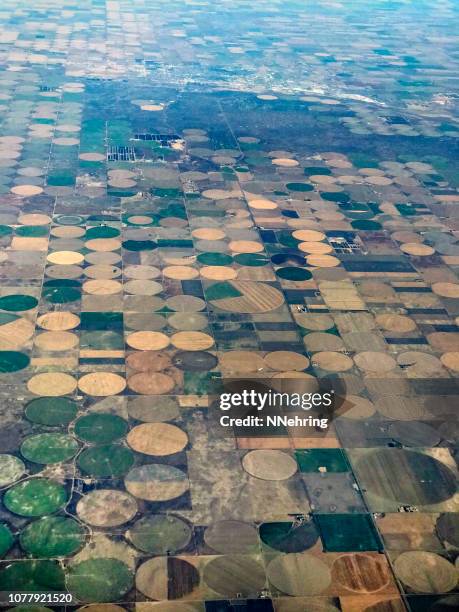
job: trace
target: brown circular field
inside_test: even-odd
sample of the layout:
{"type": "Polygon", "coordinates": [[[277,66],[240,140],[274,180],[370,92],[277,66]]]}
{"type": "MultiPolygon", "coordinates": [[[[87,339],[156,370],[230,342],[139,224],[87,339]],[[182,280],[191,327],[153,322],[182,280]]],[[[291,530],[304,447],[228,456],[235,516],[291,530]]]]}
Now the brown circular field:
{"type": "Polygon", "coordinates": [[[151,372],[160,372],[171,366],[171,360],[169,356],[166,352],[158,351],[140,351],[129,354],[126,358],[126,365],[127,365],[137,371],[144,372],[150,371],[151,372]]]}
{"type": "Polygon", "coordinates": [[[136,393],[144,395],[161,395],[171,393],[175,386],[175,380],[170,376],[161,372],[148,372],[139,372],[129,377],[127,383],[129,388],[136,393]]]}
{"type": "Polygon", "coordinates": [[[332,574],[334,581],[349,590],[354,592],[365,593],[372,593],[377,591],[388,585],[390,581],[390,574],[388,566],[384,557],[377,555],[371,555],[356,553],[341,556],[334,561],[332,568],[332,574]]]}

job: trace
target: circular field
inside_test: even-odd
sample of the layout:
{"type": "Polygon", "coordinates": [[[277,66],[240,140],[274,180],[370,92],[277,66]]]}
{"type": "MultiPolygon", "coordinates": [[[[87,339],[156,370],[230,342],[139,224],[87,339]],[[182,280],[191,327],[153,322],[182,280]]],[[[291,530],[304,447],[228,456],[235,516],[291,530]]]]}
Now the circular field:
{"type": "Polygon", "coordinates": [[[124,492],[110,489],[96,489],[81,498],[77,504],[76,509],[79,518],[87,524],[97,527],[113,527],[121,525],[131,520],[135,515],[137,511],[137,503],[130,495],[124,492]]]}
{"type": "Polygon", "coordinates": [[[416,505],[420,506],[440,503],[452,497],[456,491],[455,476],[447,466],[430,456],[419,452],[393,448],[372,451],[357,461],[355,466],[360,480],[369,493],[392,503],[416,505]]]}
{"type": "Polygon", "coordinates": [[[378,591],[390,582],[390,575],[388,567],[384,557],[355,553],[357,554],[342,555],[333,562],[332,571],[333,580],[345,588],[353,592],[362,593],[370,593],[378,591]]]}
{"type": "Polygon", "coordinates": [[[314,523],[311,521],[295,527],[291,522],[280,522],[264,523],[260,525],[259,529],[261,539],[265,545],[272,549],[286,553],[300,553],[312,547],[318,540],[319,536],[314,523]]]}
{"type": "Polygon", "coordinates": [[[286,453],[275,450],[253,450],[246,454],[242,460],[242,464],[246,472],[255,477],[264,480],[276,481],[285,480],[289,478],[295,474],[298,468],[295,459],[286,453]]]}
{"type": "Polygon", "coordinates": [[[0,488],[11,484],[18,480],[24,473],[26,469],[23,461],[19,458],[13,455],[7,454],[0,454],[0,488]]]}
{"type": "Polygon", "coordinates": [[[457,586],[458,578],[457,571],[454,565],[446,559],[435,553],[420,551],[411,551],[403,553],[396,558],[394,565],[394,569],[395,573],[402,583],[411,590],[418,593],[445,593],[451,591],[457,586]]]}
{"type": "Polygon", "coordinates": [[[127,441],[129,445],[134,451],[148,455],[159,456],[165,456],[172,455],[181,451],[185,448],[188,442],[188,437],[185,432],[178,427],[167,423],[145,423],[132,428],[127,437],[127,441]]]}
{"type": "Polygon", "coordinates": [[[444,540],[453,546],[459,549],[459,514],[450,512],[452,513],[447,513],[441,514],[437,520],[436,525],[437,531],[441,539],[444,540]]]}
{"type": "Polygon", "coordinates": [[[63,506],[67,500],[67,494],[65,489],[62,485],[47,478],[30,478],[10,488],[5,494],[3,501],[8,510],[21,516],[30,517],[37,517],[51,514],[63,506]]]}
{"type": "Polygon", "coordinates": [[[74,427],[75,435],[84,442],[95,444],[108,444],[121,438],[126,434],[128,427],[127,422],[119,416],[105,413],[94,413],[79,418],[76,422],[74,427]]]}
{"type": "Polygon", "coordinates": [[[69,518],[53,516],[47,516],[28,524],[22,532],[20,536],[20,543],[23,550],[34,557],[42,558],[65,557],[73,554],[83,545],[85,538],[85,532],[78,522],[69,518]]]}
{"type": "Polygon", "coordinates": [[[265,584],[265,572],[263,567],[257,560],[245,555],[226,555],[217,557],[208,562],[204,569],[203,578],[207,586],[220,595],[227,597],[236,597],[239,593],[244,597],[256,596],[265,584]]]}
{"type": "Polygon", "coordinates": [[[106,602],[119,601],[131,588],[133,584],[133,576],[127,565],[118,559],[106,558],[95,558],[84,560],[77,564],[70,566],[66,579],[66,585],[69,592],[73,594],[76,599],[85,602],[106,602]]]}
{"type": "Polygon", "coordinates": [[[83,473],[94,478],[111,478],[124,476],[132,467],[135,460],[133,452],[124,446],[117,444],[107,444],[109,445],[95,446],[85,449],[78,457],[77,462],[78,466],[83,473]]]}
{"type": "Polygon", "coordinates": [[[66,425],[73,421],[78,411],[78,405],[71,399],[63,397],[44,397],[33,400],[27,404],[25,412],[26,418],[32,422],[53,427],[58,426],[66,425]]]}
{"type": "Polygon", "coordinates": [[[75,439],[69,435],[58,433],[43,433],[30,436],[25,439],[21,446],[21,453],[24,458],[34,463],[43,464],[51,464],[58,463],[69,460],[77,453],[79,446],[75,439]]]}
{"type": "Polygon", "coordinates": [[[200,579],[198,570],[190,563],[182,559],[171,557],[157,557],[144,562],[138,569],[136,576],[136,586],[139,591],[149,598],[156,600],[163,600],[167,599],[172,600],[179,599],[191,593],[199,585],[200,579]]]}
{"type": "Polygon", "coordinates": [[[125,485],[127,490],[135,497],[148,501],[165,501],[177,498],[188,491],[189,483],[186,475],[183,471],[171,466],[159,464],[148,464],[146,465],[134,467],[125,477],[125,485]]]}
{"type": "Polygon", "coordinates": [[[269,312],[278,308],[284,303],[284,298],[280,291],[266,283],[245,281],[228,281],[230,282],[216,283],[210,286],[206,292],[207,299],[215,306],[220,309],[225,311],[243,314],[252,314],[269,312]]]}
{"type": "Polygon", "coordinates": [[[293,554],[279,556],[274,559],[268,564],[267,571],[268,577],[271,584],[282,593],[296,597],[318,595],[324,591],[331,584],[331,574],[327,565],[316,557],[306,553],[291,553],[293,554]]]}
{"type": "Polygon", "coordinates": [[[154,515],[145,516],[138,520],[127,532],[127,536],[136,547],[142,551],[154,555],[159,555],[174,554],[187,547],[192,537],[192,529],[187,522],[177,516],[169,514],[152,514],[154,515]]]}

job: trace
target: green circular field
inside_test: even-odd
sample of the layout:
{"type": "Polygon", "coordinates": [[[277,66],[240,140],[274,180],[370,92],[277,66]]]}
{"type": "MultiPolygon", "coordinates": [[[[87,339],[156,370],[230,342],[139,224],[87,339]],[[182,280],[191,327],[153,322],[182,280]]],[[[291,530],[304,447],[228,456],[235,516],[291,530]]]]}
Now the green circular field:
{"type": "Polygon", "coordinates": [[[4,503],[7,509],[16,514],[27,517],[42,516],[54,513],[66,503],[67,499],[67,494],[64,486],[47,478],[32,478],[13,486],[4,494],[4,503]]]}
{"type": "Polygon", "coordinates": [[[71,555],[84,545],[85,536],[85,532],[78,522],[72,519],[58,516],[47,516],[28,524],[21,534],[19,540],[23,550],[34,557],[45,558],[61,557],[71,555]]]}

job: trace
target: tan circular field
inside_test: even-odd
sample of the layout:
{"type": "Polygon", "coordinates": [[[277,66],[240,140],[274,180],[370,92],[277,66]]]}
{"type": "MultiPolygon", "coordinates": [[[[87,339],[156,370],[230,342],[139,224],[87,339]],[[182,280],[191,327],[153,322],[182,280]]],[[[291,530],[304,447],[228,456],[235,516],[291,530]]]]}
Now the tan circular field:
{"type": "Polygon", "coordinates": [[[339,352],[327,351],[315,353],[311,365],[319,367],[322,369],[334,372],[342,372],[350,370],[353,366],[353,362],[351,358],[339,352]]]}
{"type": "Polygon", "coordinates": [[[376,316],[376,322],[384,329],[390,331],[399,332],[403,333],[410,332],[416,329],[416,324],[410,317],[402,315],[396,314],[389,313],[376,316]]]}
{"type": "Polygon", "coordinates": [[[64,311],[57,311],[55,312],[47,313],[37,318],[37,323],[40,327],[49,331],[63,331],[76,328],[80,324],[80,320],[78,316],[70,312],[64,311]]]}
{"type": "Polygon", "coordinates": [[[436,553],[420,551],[412,551],[403,553],[396,558],[394,565],[395,573],[402,583],[417,593],[445,593],[451,591],[457,586],[458,580],[457,570],[451,562],[436,553]]]}
{"type": "Polygon", "coordinates": [[[43,188],[33,185],[19,185],[11,188],[12,193],[21,197],[30,197],[38,195],[43,193],[43,188]]]}
{"type": "Polygon", "coordinates": [[[161,350],[165,348],[169,345],[170,341],[169,337],[167,335],[160,332],[150,331],[138,331],[127,335],[126,342],[131,348],[144,351],[147,350],[161,350]]]}
{"type": "Polygon", "coordinates": [[[397,364],[395,360],[388,354],[380,352],[364,351],[354,356],[354,362],[359,368],[369,373],[381,374],[389,372],[395,369],[397,364]]]}
{"type": "Polygon", "coordinates": [[[432,291],[439,296],[448,298],[457,299],[459,298],[459,284],[452,283],[448,282],[440,282],[432,284],[432,291]]]}
{"type": "Polygon", "coordinates": [[[72,393],[77,388],[77,380],[71,375],[59,372],[50,372],[35,375],[28,381],[27,386],[28,390],[32,393],[39,396],[54,396],[52,397],[63,396],[72,393]]]}
{"type": "Polygon", "coordinates": [[[52,219],[48,215],[35,213],[33,214],[26,214],[18,216],[18,222],[24,225],[38,226],[43,225],[47,225],[51,223],[52,219]]]}
{"type": "Polygon", "coordinates": [[[242,464],[246,472],[255,477],[263,480],[276,481],[285,480],[296,474],[298,467],[296,461],[289,455],[281,451],[273,450],[254,450],[246,454],[242,460],[242,464]]]}
{"type": "Polygon", "coordinates": [[[298,244],[298,249],[303,252],[313,255],[324,255],[328,254],[333,251],[333,247],[326,243],[320,242],[306,241],[298,244]]]}
{"type": "Polygon", "coordinates": [[[331,582],[331,574],[327,565],[317,557],[306,553],[292,553],[275,557],[267,566],[267,573],[270,583],[281,592],[287,595],[298,597],[302,597],[318,595],[327,589],[331,582]]]}
{"type": "Polygon", "coordinates": [[[101,397],[106,396],[116,395],[122,392],[126,386],[126,382],[123,376],[110,372],[96,372],[84,375],[79,379],[78,384],[79,389],[84,393],[88,395],[101,397]]]}
{"type": "Polygon", "coordinates": [[[276,166],[287,168],[291,168],[299,166],[299,162],[293,159],[287,158],[277,158],[272,160],[272,164],[276,166]]]}
{"type": "Polygon", "coordinates": [[[210,301],[219,308],[226,311],[238,313],[252,314],[268,312],[280,307],[284,302],[283,294],[276,288],[263,282],[242,281],[229,281],[229,284],[241,295],[233,297],[225,297],[210,301]]]}
{"type": "Polygon", "coordinates": [[[84,292],[93,295],[97,295],[104,296],[113,295],[121,292],[123,288],[123,284],[118,281],[113,280],[109,279],[95,279],[84,282],[82,286],[84,292]]]}
{"type": "Polygon", "coordinates": [[[200,269],[200,275],[204,278],[210,280],[218,281],[233,280],[237,278],[238,274],[236,270],[230,267],[224,266],[205,266],[200,269]]]}
{"type": "Polygon", "coordinates": [[[198,270],[192,267],[188,266],[169,266],[164,268],[162,272],[165,277],[175,280],[190,280],[196,278],[199,274],[198,270]]]}
{"type": "Polygon", "coordinates": [[[319,242],[325,239],[326,235],[322,232],[314,230],[305,230],[299,229],[301,230],[296,230],[292,232],[292,236],[298,240],[305,242],[319,242]]]}
{"type": "Polygon", "coordinates": [[[104,154],[94,153],[90,152],[88,153],[80,153],[79,158],[79,159],[83,161],[94,162],[98,162],[105,161],[106,157],[104,154]]]}
{"type": "Polygon", "coordinates": [[[76,251],[54,251],[48,255],[47,259],[50,263],[60,265],[73,265],[81,263],[84,261],[84,255],[76,251]]]}
{"type": "Polygon", "coordinates": [[[264,370],[266,369],[266,363],[259,353],[251,351],[228,351],[219,354],[219,360],[220,368],[227,374],[238,374],[251,373],[264,370]]]}
{"type": "Polygon", "coordinates": [[[400,250],[405,253],[414,256],[429,256],[435,253],[435,251],[432,247],[416,242],[411,243],[404,243],[400,246],[400,250]]]}
{"type": "Polygon", "coordinates": [[[331,268],[339,266],[341,262],[338,258],[333,256],[324,254],[325,255],[317,254],[310,254],[306,260],[308,265],[321,268],[331,268]]]}
{"type": "Polygon", "coordinates": [[[139,280],[131,280],[124,283],[123,288],[125,292],[134,295],[146,295],[151,296],[159,294],[163,291],[163,286],[160,282],[145,279],[139,280]]]}
{"type": "Polygon", "coordinates": [[[121,241],[117,239],[113,238],[95,238],[85,242],[85,246],[89,249],[98,252],[108,252],[118,250],[121,246],[121,241]]]}
{"type": "Polygon", "coordinates": [[[129,433],[127,437],[127,442],[132,449],[143,454],[155,456],[165,456],[174,454],[183,450],[186,446],[188,442],[188,437],[186,433],[178,427],[165,423],[144,423],[133,428],[129,433]]]}
{"type": "Polygon", "coordinates": [[[40,334],[37,334],[35,338],[34,345],[41,350],[55,352],[71,350],[78,345],[79,339],[76,334],[66,331],[47,331],[40,334]]]}
{"type": "Polygon", "coordinates": [[[223,230],[216,228],[199,228],[192,231],[192,237],[202,240],[220,240],[224,238],[226,234],[223,230]]]}
{"type": "Polygon", "coordinates": [[[125,478],[125,485],[127,490],[135,497],[148,501],[166,501],[177,498],[186,492],[189,487],[189,482],[185,473],[181,470],[167,465],[155,464],[147,464],[132,468],[125,478]]]}
{"type": "Polygon", "coordinates": [[[124,274],[127,278],[131,278],[137,280],[148,280],[159,277],[161,273],[160,269],[156,267],[148,265],[129,265],[124,268],[124,274]]]}
{"type": "Polygon", "coordinates": [[[265,249],[261,243],[254,241],[236,240],[238,241],[233,241],[229,243],[229,247],[231,251],[238,253],[257,253],[262,251],[265,249]]]}
{"type": "Polygon", "coordinates": [[[442,364],[451,370],[455,372],[459,372],[459,352],[448,352],[443,354],[440,358],[442,364]]]}
{"type": "Polygon", "coordinates": [[[214,344],[213,337],[203,332],[195,331],[181,331],[172,335],[170,339],[172,345],[179,349],[189,351],[200,351],[210,349],[214,344]]]}
{"type": "Polygon", "coordinates": [[[26,343],[35,334],[35,327],[33,323],[24,318],[19,318],[0,325],[0,350],[9,350],[17,348],[26,343]]]}
{"type": "Polygon", "coordinates": [[[265,364],[271,369],[279,371],[302,371],[309,367],[309,359],[305,356],[299,353],[291,351],[274,351],[265,355],[264,360],[265,364]]]}
{"type": "Polygon", "coordinates": [[[347,418],[355,420],[366,420],[375,414],[375,406],[371,401],[363,397],[356,395],[347,395],[343,404],[340,408],[340,414],[347,418]]]}

